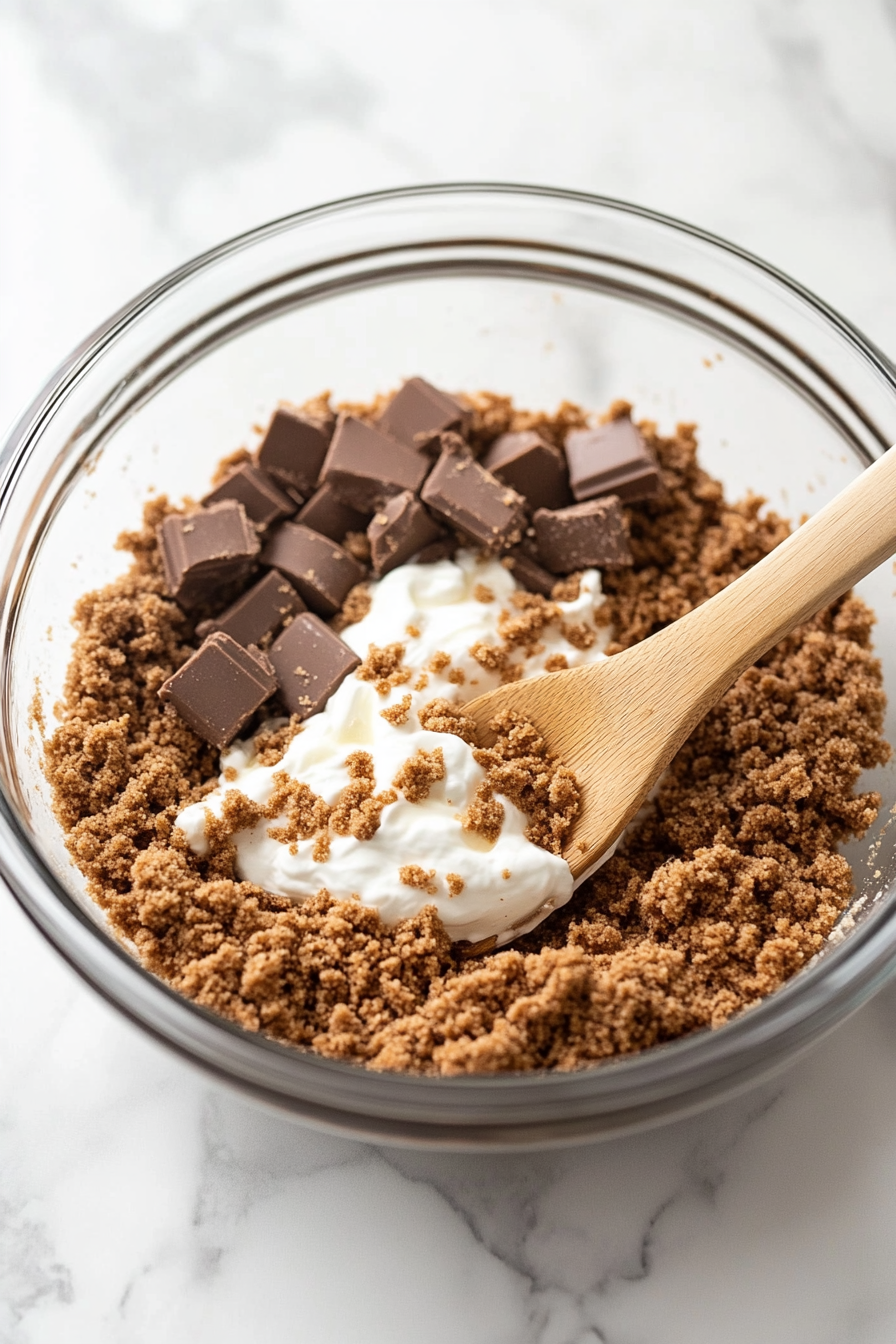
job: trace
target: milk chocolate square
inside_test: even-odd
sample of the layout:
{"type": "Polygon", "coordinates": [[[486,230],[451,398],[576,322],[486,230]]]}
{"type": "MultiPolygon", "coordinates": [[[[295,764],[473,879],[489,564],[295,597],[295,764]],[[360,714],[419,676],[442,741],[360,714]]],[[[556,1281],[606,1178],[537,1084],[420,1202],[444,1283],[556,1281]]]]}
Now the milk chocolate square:
{"type": "Polygon", "coordinates": [[[502,559],[502,564],[506,566],[520,585],[527,590],[549,598],[557,580],[555,575],[550,573],[531,555],[521,547],[513,547],[502,559]]]}
{"type": "Polygon", "coordinates": [[[333,616],[341,607],[350,589],[364,578],[365,568],[332,540],[299,523],[287,522],[280,526],[267,543],[260,558],[262,564],[276,568],[286,575],[310,609],[325,617],[333,616]]]}
{"type": "Polygon", "coordinates": [[[426,457],[380,431],[350,416],[340,417],[321,472],[321,481],[330,484],[338,497],[359,511],[373,512],[389,498],[403,490],[418,491],[430,467],[426,457]]]}
{"type": "Polygon", "coordinates": [[[333,540],[341,542],[348,532],[364,532],[370,519],[370,511],[361,512],[342,502],[337,496],[331,484],[325,482],[315,492],[299,512],[296,521],[333,540]]]}
{"type": "Polygon", "coordinates": [[[314,491],[332,434],[332,424],[306,416],[290,408],[280,407],[274,413],[257,454],[258,465],[277,479],[282,485],[291,487],[305,498],[314,491]]]}
{"type": "Polygon", "coordinates": [[[453,430],[463,432],[468,428],[471,417],[469,412],[452,396],[441,391],[420,377],[409,378],[391,399],[378,419],[378,426],[400,442],[411,448],[422,446],[419,436],[425,439],[442,431],[453,430]]]}
{"type": "Polygon", "coordinates": [[[164,575],[171,595],[187,610],[206,605],[223,604],[231,594],[234,585],[248,577],[259,551],[259,543],[256,530],[247,517],[243,504],[234,500],[225,500],[206,509],[201,509],[189,515],[168,515],[157,530],[164,575]]]}
{"type": "Polygon", "coordinates": [[[510,486],[525,498],[531,510],[539,508],[562,508],[572,503],[565,457],[561,451],[545,441],[534,430],[501,434],[490,446],[481,460],[484,467],[503,483],[510,486]]]}
{"type": "Polygon", "coordinates": [[[443,532],[422,503],[409,491],[405,491],[386,502],[382,509],[375,513],[367,531],[371,552],[371,561],[374,572],[379,576],[386,574],[441,537],[443,532]]]}
{"type": "Polygon", "coordinates": [[[273,477],[251,463],[246,462],[237,467],[224,481],[202,499],[202,506],[208,507],[225,500],[236,500],[242,503],[250,520],[262,530],[293,515],[297,507],[295,500],[278,487],[273,477]]]}
{"type": "Polygon", "coordinates": [[[278,629],[285,619],[306,609],[304,602],[284,575],[275,570],[271,570],[219,616],[202,622],[196,628],[197,637],[203,639],[217,630],[226,633],[243,647],[260,644],[263,639],[278,629]]]}
{"type": "Polygon", "coordinates": [[[536,510],[533,521],[540,558],[554,574],[566,574],[592,566],[605,567],[624,567],[633,563],[621,504],[617,496],[606,496],[556,511],[536,510]]]}
{"type": "Polygon", "coordinates": [[[271,662],[256,648],[245,649],[227,634],[216,632],[209,636],[197,651],[159,689],[158,696],[164,702],[170,702],[184,721],[199,735],[216,747],[223,747],[235,737],[261,705],[278,688],[271,662]]]}
{"type": "Polygon", "coordinates": [[[421,490],[421,498],[437,516],[459,529],[477,544],[490,551],[500,551],[518,543],[525,525],[525,500],[513,490],[500,482],[468,453],[449,446],[444,449],[421,490]]]}
{"type": "Polygon", "coordinates": [[[574,430],[567,433],[565,445],[572,492],[577,502],[613,493],[626,503],[652,498],[662,490],[662,479],[659,464],[640,432],[627,416],[609,422],[594,429],[574,430]]]}
{"type": "Polygon", "coordinates": [[[360,658],[335,632],[316,616],[310,613],[303,613],[295,618],[272,645],[269,656],[276,673],[281,697],[288,711],[305,718],[319,711],[349,673],[360,664],[360,658]]]}

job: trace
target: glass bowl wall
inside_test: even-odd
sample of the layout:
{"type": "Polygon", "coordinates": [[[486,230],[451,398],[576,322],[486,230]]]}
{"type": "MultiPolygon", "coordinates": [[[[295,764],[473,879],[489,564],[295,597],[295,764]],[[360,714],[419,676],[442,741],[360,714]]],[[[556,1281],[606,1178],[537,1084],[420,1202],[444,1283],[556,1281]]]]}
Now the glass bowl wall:
{"type": "MultiPolygon", "coordinates": [[[[277,221],[199,258],[139,297],[78,349],[25,414],[0,457],[0,563],[2,570],[0,729],[0,865],[10,889],[61,954],[119,1009],[195,1062],[245,1090],[312,1122],[391,1141],[484,1146],[568,1142],[652,1123],[695,1109],[781,1066],[851,1012],[883,981],[896,961],[896,917],[889,890],[896,876],[896,837],[886,822],[896,801],[896,772],[886,767],[866,782],[883,793],[882,823],[848,849],[859,894],[842,936],[784,989],[724,1028],[578,1073],[437,1079],[371,1073],[250,1036],[176,995],[139,966],[110,934],[67,856],[41,772],[35,695],[50,726],[72,643],[71,612],[78,595],[121,572],[127,560],[112,547],[121,528],[136,525],[149,491],[198,496],[220,456],[247,442],[281,397],[298,402],[328,387],[337,399],[364,399],[418,372],[445,388],[498,390],[525,406],[553,408],[564,397],[598,409],[620,396],[668,430],[680,419],[698,422],[702,462],[734,498],[753,490],[793,520],[816,510],[896,439],[896,379],[889,363],[843,320],[764,264],[696,230],[618,202],[536,188],[458,186],[385,193],[343,202],[277,221]]],[[[896,629],[892,571],[888,563],[859,588],[878,611],[877,644],[891,701],[896,705],[896,629]]],[[[896,713],[890,712],[887,735],[896,739],[896,713]]]]}

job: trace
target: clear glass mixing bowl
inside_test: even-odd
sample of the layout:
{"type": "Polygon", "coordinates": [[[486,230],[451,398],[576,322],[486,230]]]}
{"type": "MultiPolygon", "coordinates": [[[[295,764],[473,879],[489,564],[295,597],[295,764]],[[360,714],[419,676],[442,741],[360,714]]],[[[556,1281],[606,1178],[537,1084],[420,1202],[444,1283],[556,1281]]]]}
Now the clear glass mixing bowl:
{"type": "MultiPolygon", "coordinates": [[[[775,994],[725,1027],[577,1073],[435,1078],[372,1073],[251,1036],[179,996],[147,973],[109,933],[67,856],[40,769],[40,740],[31,709],[37,689],[50,724],[71,646],[70,614],[77,596],[120,572],[126,559],[111,548],[119,529],[136,523],[149,488],[197,496],[219,456],[241,444],[281,397],[299,401],[327,387],[339,398],[363,399],[417,372],[450,389],[499,389],[528,407],[552,407],[564,397],[596,409],[621,396],[666,428],[683,419],[699,422],[702,460],[733,497],[753,489],[794,520],[817,509],[896,439],[896,370],[840,316],[767,265],[699,230],[619,202],[537,188],[461,184],[390,192],[340,202],[276,221],[202,256],[143,293],[75,351],[25,413],[0,457],[0,651],[0,869],[12,893],[59,952],[118,1009],[189,1059],[233,1085],[311,1122],[387,1141],[462,1147],[537,1145],[611,1134],[692,1111],[772,1072],[830,1030],[881,985],[896,963],[896,834],[888,824],[896,798],[896,772],[886,767],[866,781],[883,793],[882,822],[847,851],[855,873],[858,899],[823,955],[775,994]]],[[[896,630],[892,571],[888,563],[860,586],[880,617],[876,638],[891,701],[896,706],[896,630]]]]}

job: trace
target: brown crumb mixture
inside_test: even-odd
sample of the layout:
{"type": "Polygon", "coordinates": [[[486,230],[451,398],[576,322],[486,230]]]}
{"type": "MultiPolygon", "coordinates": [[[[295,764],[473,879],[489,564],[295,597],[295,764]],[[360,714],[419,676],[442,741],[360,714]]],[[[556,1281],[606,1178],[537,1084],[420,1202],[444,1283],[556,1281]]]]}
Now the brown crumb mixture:
{"type": "Polygon", "coordinates": [[[371,556],[370,545],[366,532],[346,532],[342,542],[343,548],[354,558],[362,564],[369,564],[371,556]]]}
{"type": "Polygon", "coordinates": [[[476,726],[474,720],[463,713],[462,709],[443,698],[439,697],[429,702],[418,710],[418,718],[422,728],[428,731],[456,734],[469,744],[474,744],[476,739],[476,726]]]}
{"type": "Polygon", "coordinates": [[[428,797],[433,784],[445,778],[446,772],[443,751],[439,746],[430,751],[420,747],[400,768],[393,779],[393,787],[402,791],[407,801],[411,803],[421,803],[428,797]]]}
{"type": "Polygon", "coordinates": [[[372,601],[369,585],[365,581],[354,586],[350,591],[340,611],[331,623],[334,629],[338,632],[362,620],[369,613],[372,601]]]}
{"type": "Polygon", "coordinates": [[[363,841],[371,839],[379,828],[384,807],[397,801],[397,795],[391,788],[376,795],[373,762],[369,752],[357,751],[349,755],[346,764],[351,782],[342,792],[333,807],[329,819],[330,829],[340,835],[351,835],[355,840],[363,841]]]}
{"type": "Polygon", "coordinates": [[[473,593],[474,599],[484,604],[490,603],[494,601],[494,593],[491,588],[482,583],[477,583],[473,589],[473,593]]]}
{"type": "Polygon", "coordinates": [[[549,655],[545,660],[544,671],[551,672],[561,670],[568,668],[568,660],[565,654],[559,653],[549,655]]]}
{"type": "Polygon", "coordinates": [[[367,654],[355,672],[356,677],[362,681],[373,682],[378,693],[383,696],[389,693],[390,688],[405,684],[410,680],[413,672],[404,665],[405,645],[397,641],[381,648],[371,644],[367,654]]]}
{"type": "Polygon", "coordinates": [[[460,875],[448,872],[445,876],[446,883],[448,887],[450,897],[460,895],[464,889],[465,885],[464,879],[460,875]]]}
{"type": "Polygon", "coordinates": [[[504,813],[504,807],[493,795],[492,787],[487,781],[478,785],[473,801],[466,807],[461,815],[461,823],[464,830],[478,834],[491,845],[497,842],[502,828],[504,813]]]}
{"type": "Polygon", "coordinates": [[[434,869],[424,870],[421,866],[414,864],[406,864],[399,869],[399,879],[401,883],[424,891],[427,895],[435,895],[438,891],[438,887],[435,881],[436,873],[434,869]]]}
{"type": "Polygon", "coordinates": [[[548,753],[544,740],[530,722],[516,712],[507,712],[492,720],[489,726],[498,735],[494,747],[474,750],[474,759],[486,770],[489,789],[510,799],[528,818],[526,838],[556,854],[560,854],[579,810],[580,796],[575,776],[548,753]]]}
{"type": "Polygon", "coordinates": [[[397,727],[405,725],[409,718],[412,696],[408,693],[403,696],[401,700],[394,705],[380,711],[380,716],[392,725],[397,727]]]}
{"type": "Polygon", "coordinates": [[[260,765],[271,766],[280,762],[293,739],[302,731],[303,725],[299,716],[294,714],[289,719],[287,723],[278,728],[261,730],[254,736],[254,746],[260,765]]]}
{"type": "MultiPolygon", "coordinates": [[[[225,842],[203,861],[171,837],[176,813],[215,787],[218,755],[157,700],[157,687],[192,653],[193,625],[164,593],[154,525],[172,507],[160,498],[147,506],[145,528],[120,540],[135,560],[128,573],[76,605],[78,636],[64,691],[61,723],[45,745],[45,767],[70,851],[114,929],[149,968],[183,994],[255,1032],[373,1068],[445,1074],[582,1066],[717,1025],[780,985],[818,951],[853,894],[851,872],[835,846],[870,825],[880,803],[876,794],[854,794],[861,771],[884,762],[882,673],[870,649],[871,613],[857,598],[845,597],[803,626],[740,678],[678,753],[642,823],[630,833],[623,848],[564,907],[510,948],[492,953],[493,941],[452,947],[432,907],[390,929],[358,901],[334,901],[325,890],[299,906],[234,879],[225,842]]],[[[646,428],[664,469],[665,496],[628,509],[635,566],[603,575],[614,652],[635,643],[730,582],[786,536],[786,525],[751,499],[732,505],[697,464],[691,426],[666,439],[646,428]]],[[[473,396],[475,445],[481,450],[499,433],[533,427],[554,443],[586,420],[579,408],[564,406],[554,418],[515,410],[506,398],[473,396]]],[[[469,737],[471,725],[458,707],[436,699],[419,714],[424,726],[469,737]]],[[[346,825],[375,797],[372,773],[356,762],[357,807],[344,809],[346,825]]],[[[370,597],[363,585],[352,592],[340,619],[343,626],[364,616],[370,597]]],[[[286,809],[297,829],[312,825],[314,801],[297,799],[286,809]]],[[[237,796],[228,805],[238,817],[244,807],[237,796]]]]}
{"type": "Polygon", "coordinates": [[[428,670],[436,674],[440,673],[448,667],[452,660],[450,655],[446,651],[437,650],[431,657],[426,665],[428,670]]]}

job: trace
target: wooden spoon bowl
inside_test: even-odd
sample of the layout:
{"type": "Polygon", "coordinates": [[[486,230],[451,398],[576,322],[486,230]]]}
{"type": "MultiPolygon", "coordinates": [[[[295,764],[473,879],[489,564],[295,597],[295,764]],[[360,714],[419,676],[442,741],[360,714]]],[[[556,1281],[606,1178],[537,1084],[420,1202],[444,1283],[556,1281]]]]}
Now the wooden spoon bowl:
{"type": "Polygon", "coordinates": [[[776,549],[716,596],[642,643],[604,661],[503,686],[465,705],[464,712],[475,720],[483,745],[495,740],[488,723],[498,714],[513,709],[529,718],[546,740],[548,750],[576,773],[581,789],[581,809],[564,855],[576,879],[586,875],[634,817],[652,787],[694,728],[745,670],[795,628],[838,597],[896,551],[896,448],[891,449],[776,549]]]}

